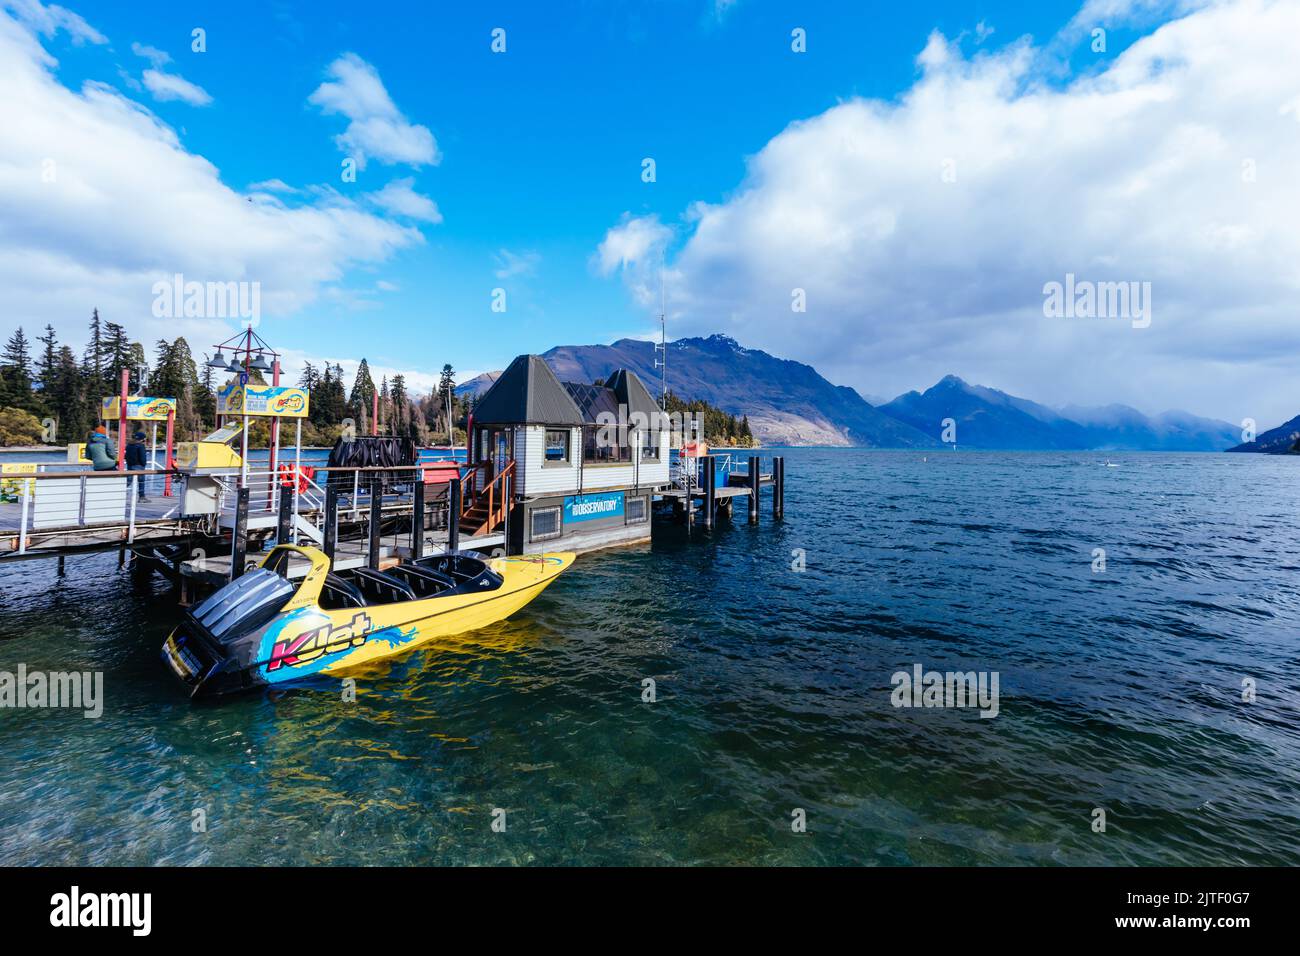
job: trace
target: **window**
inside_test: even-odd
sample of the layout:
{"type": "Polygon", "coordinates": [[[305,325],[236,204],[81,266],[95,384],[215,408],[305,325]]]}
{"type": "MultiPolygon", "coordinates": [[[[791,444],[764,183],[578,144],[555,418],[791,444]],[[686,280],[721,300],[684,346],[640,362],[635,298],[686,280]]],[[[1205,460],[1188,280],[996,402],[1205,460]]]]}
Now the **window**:
{"type": "Polygon", "coordinates": [[[647,515],[648,499],[645,497],[627,497],[625,501],[625,508],[626,524],[642,523],[647,520],[647,515]]]}
{"type": "Polygon", "coordinates": [[[561,533],[561,507],[552,507],[535,509],[530,512],[530,526],[529,533],[531,541],[543,540],[560,537],[561,533]]]}
{"type": "Polygon", "coordinates": [[[659,462],[660,433],[644,430],[640,434],[640,457],[643,462],[659,462]]]}
{"type": "Polygon", "coordinates": [[[568,464],[570,460],[570,448],[571,432],[566,429],[548,429],[545,433],[545,465],[559,465],[568,464]]]}
{"type": "Polygon", "coordinates": [[[630,436],[627,429],[621,429],[615,425],[599,425],[591,424],[583,427],[583,462],[599,464],[626,463],[632,462],[632,449],[628,442],[630,436]]]}

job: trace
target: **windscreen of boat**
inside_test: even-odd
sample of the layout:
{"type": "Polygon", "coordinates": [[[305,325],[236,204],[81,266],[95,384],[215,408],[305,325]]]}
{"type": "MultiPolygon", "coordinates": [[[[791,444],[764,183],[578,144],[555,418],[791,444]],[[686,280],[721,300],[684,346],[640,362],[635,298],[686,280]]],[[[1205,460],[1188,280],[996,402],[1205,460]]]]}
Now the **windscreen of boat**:
{"type": "Polygon", "coordinates": [[[192,615],[208,632],[223,642],[246,633],[268,622],[289,600],[295,592],[296,586],[284,577],[263,568],[258,568],[249,571],[239,578],[219,590],[194,608],[192,615]]]}

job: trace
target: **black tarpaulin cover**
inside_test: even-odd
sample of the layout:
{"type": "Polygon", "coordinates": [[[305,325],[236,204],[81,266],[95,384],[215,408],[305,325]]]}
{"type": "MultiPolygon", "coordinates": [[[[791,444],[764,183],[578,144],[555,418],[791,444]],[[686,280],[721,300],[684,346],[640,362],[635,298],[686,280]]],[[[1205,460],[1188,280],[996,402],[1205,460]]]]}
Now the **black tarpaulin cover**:
{"type": "Polygon", "coordinates": [[[393,467],[414,466],[418,460],[414,441],[409,438],[365,436],[350,439],[340,438],[331,451],[328,462],[328,467],[393,467]]]}

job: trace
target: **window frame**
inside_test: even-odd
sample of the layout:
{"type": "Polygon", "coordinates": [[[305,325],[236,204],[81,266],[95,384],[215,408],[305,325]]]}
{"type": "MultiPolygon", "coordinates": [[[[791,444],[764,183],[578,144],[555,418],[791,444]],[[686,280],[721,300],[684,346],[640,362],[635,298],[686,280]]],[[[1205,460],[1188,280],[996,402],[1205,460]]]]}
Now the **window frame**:
{"type": "Polygon", "coordinates": [[[631,466],[636,460],[632,452],[632,444],[625,442],[610,446],[606,450],[615,449],[617,454],[615,458],[589,456],[588,452],[590,435],[590,447],[596,451],[600,451],[597,441],[601,429],[607,427],[616,428],[616,426],[606,426],[590,423],[583,425],[582,434],[582,462],[584,466],[631,466]]]}
{"type": "Polygon", "coordinates": [[[543,467],[560,468],[567,468],[572,466],[572,428],[553,428],[545,427],[543,431],[543,467]],[[549,437],[552,433],[565,435],[564,444],[565,453],[562,459],[553,460],[548,457],[547,452],[549,441],[549,437]]]}
{"type": "Polygon", "coordinates": [[[658,464],[661,460],[661,433],[656,431],[642,430],[640,444],[640,456],[638,460],[642,463],[658,464]],[[653,444],[647,444],[648,439],[653,444]],[[652,454],[645,454],[648,450],[652,454]]]}

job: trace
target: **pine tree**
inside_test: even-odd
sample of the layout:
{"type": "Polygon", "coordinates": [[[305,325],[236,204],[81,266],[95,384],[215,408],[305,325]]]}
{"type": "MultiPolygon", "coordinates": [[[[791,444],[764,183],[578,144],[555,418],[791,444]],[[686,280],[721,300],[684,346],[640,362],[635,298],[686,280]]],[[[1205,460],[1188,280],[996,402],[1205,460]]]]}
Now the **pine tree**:
{"type": "Polygon", "coordinates": [[[371,377],[367,360],[363,357],[359,364],[348,403],[350,412],[357,422],[359,434],[369,434],[373,400],[375,393],[375,386],[371,377]]]}
{"type": "Polygon", "coordinates": [[[451,364],[447,363],[442,367],[437,394],[437,408],[436,417],[440,417],[444,421],[446,434],[448,434],[449,442],[454,443],[453,432],[453,425],[455,417],[455,373],[451,364]]]}
{"type": "Polygon", "coordinates": [[[32,385],[32,367],[29,343],[22,328],[19,326],[7,342],[0,360],[0,374],[3,378],[3,404],[32,412],[39,410],[39,402],[33,394],[32,385]]]}
{"type": "Polygon", "coordinates": [[[58,350],[57,365],[45,390],[49,392],[47,399],[51,416],[56,420],[58,440],[66,443],[80,441],[89,430],[94,420],[87,414],[86,408],[84,375],[71,348],[65,345],[58,350]]]}
{"type": "Polygon", "coordinates": [[[297,386],[310,394],[315,391],[319,384],[319,374],[313,365],[309,362],[304,362],[303,371],[297,386]]]}
{"type": "Polygon", "coordinates": [[[405,437],[414,437],[410,431],[410,425],[409,398],[407,394],[404,376],[399,373],[394,376],[391,391],[391,400],[393,408],[393,416],[391,422],[391,433],[405,437]]]}
{"type": "Polygon", "coordinates": [[[102,324],[96,307],[92,312],[92,318],[90,322],[88,343],[83,359],[83,370],[87,386],[98,389],[106,377],[102,324]]]}
{"type": "Polygon", "coordinates": [[[59,350],[56,332],[52,325],[47,324],[44,335],[39,340],[43,347],[37,364],[36,375],[43,393],[53,380],[59,361],[59,350]]]}

